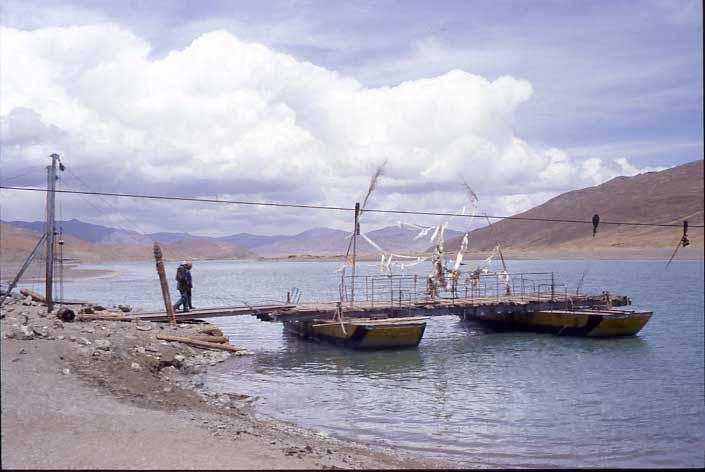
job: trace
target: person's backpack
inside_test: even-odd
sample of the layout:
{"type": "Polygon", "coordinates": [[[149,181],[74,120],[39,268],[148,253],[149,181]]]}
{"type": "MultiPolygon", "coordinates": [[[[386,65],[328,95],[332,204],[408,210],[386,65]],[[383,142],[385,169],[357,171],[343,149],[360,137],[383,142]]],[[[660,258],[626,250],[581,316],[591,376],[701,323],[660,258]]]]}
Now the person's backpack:
{"type": "Polygon", "coordinates": [[[176,281],[181,283],[185,281],[185,272],[183,266],[181,266],[177,269],[176,276],[176,281]]]}

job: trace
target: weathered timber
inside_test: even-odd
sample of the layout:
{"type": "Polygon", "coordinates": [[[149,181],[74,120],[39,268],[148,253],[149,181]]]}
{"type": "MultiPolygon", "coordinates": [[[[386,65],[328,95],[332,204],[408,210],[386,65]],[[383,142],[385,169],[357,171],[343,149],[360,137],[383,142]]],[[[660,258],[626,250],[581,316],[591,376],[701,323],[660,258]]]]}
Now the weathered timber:
{"type": "Polygon", "coordinates": [[[189,338],[193,340],[200,341],[216,343],[222,344],[224,343],[228,343],[229,341],[228,337],[224,336],[206,335],[190,335],[189,338]]]}
{"type": "Polygon", "coordinates": [[[214,326],[206,326],[204,327],[198,328],[198,332],[200,333],[204,333],[209,334],[215,336],[223,336],[224,334],[220,329],[214,326]]]}
{"type": "Polygon", "coordinates": [[[176,323],[174,313],[174,309],[172,305],[163,262],[162,252],[158,242],[155,241],[153,247],[154,257],[155,255],[156,268],[160,281],[161,288],[166,311],[169,323],[173,326],[176,323]]]}
{"type": "Polygon", "coordinates": [[[32,300],[33,301],[43,303],[46,301],[44,296],[28,289],[23,287],[20,291],[20,293],[24,296],[30,296],[32,300]]]}
{"type": "Polygon", "coordinates": [[[207,342],[191,339],[191,337],[187,337],[167,335],[159,333],[156,337],[161,340],[181,342],[182,343],[202,348],[230,351],[231,352],[237,352],[245,350],[228,344],[223,344],[207,342]]]}
{"type": "MultiPolygon", "coordinates": [[[[219,317],[239,316],[248,315],[257,315],[263,313],[268,313],[280,309],[292,309],[296,305],[249,305],[251,306],[219,307],[191,310],[188,312],[175,312],[174,315],[177,320],[189,320],[219,317]]],[[[149,321],[168,321],[168,315],[164,312],[133,312],[128,315],[129,319],[135,319],[149,321]]]]}
{"type": "Polygon", "coordinates": [[[76,319],[79,321],[97,321],[101,320],[106,321],[131,321],[131,319],[123,315],[117,314],[79,314],[76,319]]]}

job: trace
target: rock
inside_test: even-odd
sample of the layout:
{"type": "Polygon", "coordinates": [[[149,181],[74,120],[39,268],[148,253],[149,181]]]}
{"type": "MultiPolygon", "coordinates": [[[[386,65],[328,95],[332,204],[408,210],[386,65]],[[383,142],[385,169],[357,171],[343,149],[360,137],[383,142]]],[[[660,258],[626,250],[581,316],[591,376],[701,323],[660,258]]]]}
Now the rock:
{"type": "Polygon", "coordinates": [[[66,337],[62,335],[58,335],[60,336],[57,336],[57,340],[64,340],[65,338],[66,337]]]}
{"type": "Polygon", "coordinates": [[[152,344],[150,344],[144,347],[145,351],[153,352],[155,353],[159,352],[159,351],[158,347],[157,347],[152,344]]]}
{"type": "Polygon", "coordinates": [[[107,351],[111,349],[111,342],[105,339],[99,339],[95,341],[95,345],[96,349],[107,351]]]}
{"type": "Polygon", "coordinates": [[[141,371],[142,369],[142,368],[139,363],[133,362],[131,364],[131,369],[137,371],[141,371]]]}
{"type": "Polygon", "coordinates": [[[95,329],[91,327],[85,326],[87,327],[83,327],[81,330],[82,333],[95,333],[95,329]]]}
{"type": "Polygon", "coordinates": [[[94,310],[90,307],[83,307],[79,312],[79,313],[84,314],[94,314],[94,310]]]}
{"type": "Polygon", "coordinates": [[[29,340],[34,339],[35,335],[34,331],[26,325],[18,325],[16,324],[12,326],[13,330],[13,338],[21,340],[29,340]]]}
{"type": "Polygon", "coordinates": [[[78,353],[83,356],[86,357],[88,357],[92,355],[93,353],[93,349],[88,347],[82,347],[78,348],[78,353]]]}
{"type": "Polygon", "coordinates": [[[140,346],[134,348],[135,352],[139,354],[145,354],[146,350],[144,347],[140,346]]]}
{"type": "Polygon", "coordinates": [[[124,304],[120,304],[116,307],[123,312],[128,312],[132,311],[132,308],[128,305],[124,304]]]}
{"type": "Polygon", "coordinates": [[[64,375],[68,375],[70,374],[70,370],[68,368],[64,368],[62,371],[62,372],[64,375]]]}
{"type": "Polygon", "coordinates": [[[92,308],[95,311],[105,311],[106,309],[106,308],[100,305],[93,305],[92,308]]]}
{"type": "Polygon", "coordinates": [[[54,321],[53,326],[56,329],[64,329],[64,325],[62,321],[58,319],[54,321]]]}
{"type": "Polygon", "coordinates": [[[152,326],[148,325],[137,325],[136,328],[137,330],[144,331],[148,331],[152,329],[152,326]]]}
{"type": "Polygon", "coordinates": [[[64,307],[59,310],[56,315],[59,319],[64,321],[69,322],[73,321],[75,318],[75,313],[73,310],[64,307]]]}
{"type": "Polygon", "coordinates": [[[46,337],[49,335],[48,328],[45,326],[41,327],[33,327],[32,330],[35,335],[42,337],[46,337]]]}
{"type": "Polygon", "coordinates": [[[82,337],[77,341],[81,344],[88,346],[92,344],[87,338],[83,337],[82,337]]]}
{"type": "Polygon", "coordinates": [[[27,306],[31,306],[32,304],[32,300],[31,296],[26,296],[22,302],[22,305],[27,306]]]}

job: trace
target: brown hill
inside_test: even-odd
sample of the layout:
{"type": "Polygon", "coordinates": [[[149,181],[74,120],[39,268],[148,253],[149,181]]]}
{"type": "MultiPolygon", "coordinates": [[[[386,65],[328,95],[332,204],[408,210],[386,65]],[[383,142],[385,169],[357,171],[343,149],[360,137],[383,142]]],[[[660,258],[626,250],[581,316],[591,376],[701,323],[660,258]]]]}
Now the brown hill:
{"type": "MultiPolygon", "coordinates": [[[[152,245],[108,244],[95,244],[70,236],[64,236],[64,260],[84,262],[130,261],[149,260],[153,258],[152,245]]],[[[185,240],[174,243],[161,245],[166,259],[171,260],[236,259],[256,257],[253,253],[238,245],[221,241],[199,240],[185,240]]],[[[15,265],[24,261],[34,247],[41,236],[38,232],[5,224],[0,224],[0,263],[15,265]]],[[[43,260],[44,253],[42,249],[37,260],[43,260]]]]}
{"type": "MultiPolygon", "coordinates": [[[[703,225],[703,161],[699,160],[659,172],[650,172],[631,177],[618,177],[600,185],[562,194],[541,205],[514,216],[533,218],[590,220],[595,213],[599,214],[601,221],[673,224],[680,224],[687,219],[691,225],[703,225]]],[[[682,233],[681,228],[670,228],[604,225],[599,226],[596,238],[592,239],[592,228],[591,224],[502,220],[487,227],[478,229],[470,233],[469,250],[487,251],[498,243],[507,249],[522,250],[589,250],[601,248],[674,248],[682,233]]],[[[689,236],[693,248],[703,248],[703,229],[690,229],[689,236]]],[[[456,237],[445,245],[450,250],[457,250],[461,239],[456,237]]]]}

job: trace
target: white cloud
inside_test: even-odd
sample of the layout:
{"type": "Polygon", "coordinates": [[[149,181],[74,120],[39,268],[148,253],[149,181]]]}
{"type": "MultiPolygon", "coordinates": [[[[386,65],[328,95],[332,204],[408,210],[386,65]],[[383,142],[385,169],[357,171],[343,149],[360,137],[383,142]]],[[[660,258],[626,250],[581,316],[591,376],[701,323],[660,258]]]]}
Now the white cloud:
{"type": "MultiPolygon", "coordinates": [[[[89,177],[96,189],[184,194],[349,205],[361,195],[375,166],[386,158],[389,163],[375,207],[450,210],[462,205],[463,193],[456,184],[463,180],[505,213],[520,211],[557,192],[598,183],[619,173],[633,174],[639,171],[625,159],[577,161],[559,149],[540,149],[514,135],[516,109],[529,100],[534,92],[529,82],[505,75],[493,81],[461,70],[452,70],[430,78],[410,80],[393,87],[366,88],[357,80],[278,52],[260,44],[243,42],[228,32],[216,31],[201,35],[183,50],[176,50],[159,59],[150,58],[150,45],[130,32],[109,23],[76,27],[59,27],[25,31],[2,27],[0,86],[3,98],[0,109],[3,143],[12,138],[7,130],[20,118],[32,116],[32,129],[43,131],[47,138],[24,146],[20,144],[3,158],[17,167],[29,159],[36,161],[55,149],[76,172],[89,177]]],[[[204,223],[216,231],[257,228],[235,228],[242,221],[215,217],[212,211],[204,222],[202,210],[195,209],[176,224],[193,224],[188,230],[203,230],[204,223]]],[[[341,220],[317,213],[294,219],[288,228],[299,229],[311,224],[342,224],[341,220]]],[[[261,217],[276,218],[275,213],[240,209],[251,214],[258,225],[267,225],[261,217]]],[[[149,212],[145,209],[140,217],[149,222],[149,212]]],[[[370,216],[370,222],[386,222],[370,216]]]]}

